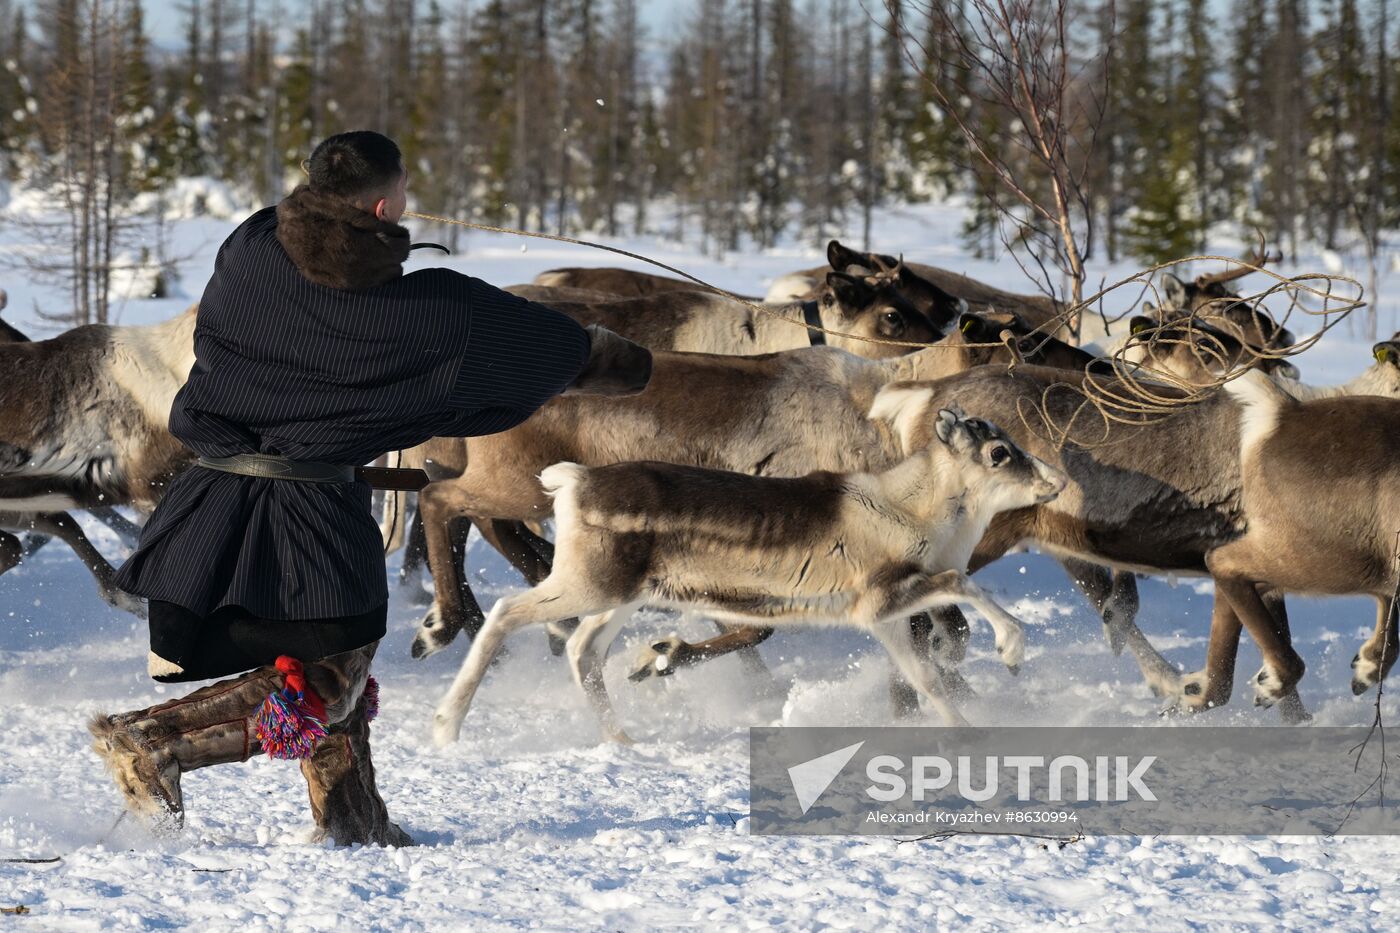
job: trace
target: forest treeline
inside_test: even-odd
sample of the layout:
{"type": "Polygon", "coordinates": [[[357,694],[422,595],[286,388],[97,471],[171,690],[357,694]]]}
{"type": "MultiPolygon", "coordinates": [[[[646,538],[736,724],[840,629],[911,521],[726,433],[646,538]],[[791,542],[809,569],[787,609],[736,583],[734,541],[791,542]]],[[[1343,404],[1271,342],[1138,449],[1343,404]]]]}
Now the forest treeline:
{"type": "MultiPolygon", "coordinates": [[[[957,46],[962,33],[985,28],[961,0],[694,0],[665,35],[646,29],[636,0],[185,0],[182,42],[157,49],[149,37],[141,0],[0,0],[0,172],[13,183],[52,192],[70,211],[75,263],[109,264],[138,194],[160,192],[180,177],[211,176],[231,184],[249,203],[271,203],[293,182],[316,140],[341,129],[374,128],[395,136],[404,146],[418,206],[438,213],[565,233],[660,232],[720,251],[773,244],[781,235],[816,244],[835,233],[859,237],[883,206],[963,194],[972,205],[964,236],[970,249],[985,255],[1016,245],[994,203],[999,181],[969,147],[966,126],[1013,167],[1027,137],[1014,112],[968,86],[957,46]]],[[[1121,0],[1117,2],[1020,0],[1028,8],[1066,19],[1070,95],[1077,104],[1066,159],[1085,190],[1081,217],[1088,255],[1156,260],[1194,252],[1219,223],[1259,230],[1288,252],[1307,241],[1338,249],[1375,248],[1384,231],[1400,225],[1400,138],[1395,129],[1397,62],[1387,0],[1121,0]]],[[[101,318],[99,293],[83,315],[101,318]]]]}

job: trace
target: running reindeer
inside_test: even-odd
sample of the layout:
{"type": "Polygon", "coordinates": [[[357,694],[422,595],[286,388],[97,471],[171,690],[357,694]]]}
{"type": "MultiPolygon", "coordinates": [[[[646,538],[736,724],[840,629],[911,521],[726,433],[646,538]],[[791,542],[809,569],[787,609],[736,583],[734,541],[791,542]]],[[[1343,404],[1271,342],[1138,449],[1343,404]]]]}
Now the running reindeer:
{"type": "Polygon", "coordinates": [[[474,694],[506,636],[517,629],[578,615],[583,619],[566,646],[574,677],[589,699],[608,739],[629,742],[607,697],[602,665],[611,641],[640,604],[697,609],[728,623],[763,627],[798,624],[849,625],[869,632],[884,646],[900,672],[951,726],[967,722],[944,693],[938,673],[914,646],[907,620],[911,614],[958,601],[973,605],[995,629],[998,652],[1013,671],[1021,664],[1025,643],[1019,624],[965,575],[967,560],[995,514],[1050,501],[1064,488],[1065,476],[1022,451],[992,424],[943,409],[929,427],[938,440],[881,473],[814,473],[800,478],[776,478],[651,462],[590,468],[566,462],[545,469],[539,480],[554,501],[558,532],[554,569],[535,589],[498,601],[433,719],[436,743],[454,742],[474,694]]]}
{"type": "MultiPolygon", "coordinates": [[[[7,527],[39,531],[64,538],[96,578],[102,598],[118,608],[141,614],[143,604],[112,586],[113,569],[62,508],[89,508],[115,522],[120,535],[129,521],[109,510],[119,504],[153,507],[168,480],[193,459],[193,455],[168,433],[167,422],[171,402],[194,362],[192,334],[196,309],[192,308],[169,321],[150,326],[86,325],[47,340],[0,343],[0,468],[0,516],[7,527]]],[[[0,537],[0,557],[14,547],[0,537]]]]}

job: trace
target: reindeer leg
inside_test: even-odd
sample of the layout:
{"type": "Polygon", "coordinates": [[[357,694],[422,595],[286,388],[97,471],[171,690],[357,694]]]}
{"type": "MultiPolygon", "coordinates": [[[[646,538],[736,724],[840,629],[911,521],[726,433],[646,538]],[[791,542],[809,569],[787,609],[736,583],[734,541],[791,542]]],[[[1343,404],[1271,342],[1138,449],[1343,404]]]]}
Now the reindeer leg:
{"type": "MultiPolygon", "coordinates": [[[[478,530],[486,542],[500,553],[533,586],[538,585],[550,572],[553,553],[553,545],[530,531],[524,523],[516,521],[494,520],[478,524],[478,530]],[[550,555],[547,559],[541,556],[542,551],[550,555]]],[[[551,653],[556,657],[563,654],[567,640],[579,624],[578,619],[564,619],[547,626],[551,653]]]]}
{"type": "Polygon", "coordinates": [[[1224,597],[1258,646],[1264,658],[1264,665],[1253,679],[1256,706],[1271,706],[1280,701],[1300,680],[1305,670],[1305,664],[1292,647],[1287,633],[1279,631],[1276,621],[1261,598],[1255,582],[1236,576],[1226,576],[1222,572],[1229,562],[1217,559],[1213,561],[1208,558],[1208,563],[1216,580],[1217,599],[1224,597]]]}
{"type": "Polygon", "coordinates": [[[435,745],[444,746],[458,740],[462,722],[489,666],[509,634],[525,626],[550,622],[566,616],[579,616],[599,613],[611,608],[605,605],[590,605],[568,591],[578,589],[571,583],[552,576],[530,591],[505,597],[498,601],[473,641],[469,653],[448,692],[439,703],[434,714],[433,733],[435,745]]]}
{"type": "Polygon", "coordinates": [[[622,744],[633,744],[621,726],[606,690],[603,673],[608,648],[636,609],[636,605],[628,605],[597,614],[585,616],[567,643],[567,652],[575,680],[586,695],[608,740],[622,744]]]}
{"type": "Polygon", "coordinates": [[[31,525],[34,529],[64,540],[96,579],[102,599],[114,607],[145,618],[145,608],[141,600],[118,589],[114,584],[115,570],[90,541],[72,516],[67,512],[41,513],[32,518],[31,525]]]}
{"type": "Polygon", "coordinates": [[[1202,670],[1177,676],[1177,688],[1174,694],[1168,694],[1171,700],[1162,712],[1200,712],[1228,704],[1232,694],[1241,622],[1230,601],[1218,595],[1214,601],[1206,666],[1202,670]]]}
{"type": "Polygon", "coordinates": [[[1154,696],[1173,698],[1181,697],[1184,682],[1177,668],[1152,646],[1135,621],[1139,600],[1135,574],[1127,572],[1110,573],[1107,569],[1092,563],[1071,558],[1060,561],[1070,576],[1103,618],[1105,636],[1116,656],[1125,647],[1129,650],[1154,696]]]}
{"type": "Polygon", "coordinates": [[[1116,574],[1103,566],[1075,558],[1059,558],[1059,562],[1071,579],[1103,618],[1104,635],[1114,656],[1121,654],[1125,641],[1124,625],[1131,626],[1137,607],[1135,580],[1130,584],[1120,584],[1120,577],[1127,577],[1129,581],[1133,581],[1132,574],[1116,574]],[[1115,598],[1121,592],[1131,595],[1129,606],[1120,608],[1115,598]]]}
{"type": "Polygon", "coordinates": [[[1400,617],[1399,608],[1388,596],[1377,600],[1377,619],[1374,633],[1363,645],[1351,663],[1352,673],[1351,687],[1355,695],[1361,695],[1387,675],[1400,653],[1400,617]]]}
{"type": "Polygon", "coordinates": [[[422,572],[427,560],[427,543],[421,510],[415,509],[406,539],[403,559],[397,580],[399,590],[410,605],[427,606],[432,602],[432,596],[423,584],[422,572]]]}
{"type": "Polygon", "coordinates": [[[727,626],[721,623],[722,635],[694,643],[688,643],[673,635],[649,645],[639,656],[629,677],[631,682],[639,682],[652,677],[670,676],[679,669],[695,665],[737,651],[754,649],[773,634],[774,628],[754,626],[727,626]]]}
{"type": "MultiPolygon", "coordinates": [[[[1291,644],[1291,633],[1283,592],[1261,584],[1258,588],[1261,600],[1274,619],[1277,632],[1291,644]]],[[[1295,685],[1287,690],[1280,699],[1277,705],[1281,720],[1287,725],[1296,725],[1308,722],[1313,718],[1304,705],[1295,685]]]]}
{"type": "Polygon", "coordinates": [[[88,510],[90,514],[117,534],[124,545],[135,548],[139,542],[141,531],[141,526],[126,518],[112,506],[103,506],[88,510]]]}
{"type": "MultiPolygon", "coordinates": [[[[930,612],[914,616],[909,620],[913,642],[921,657],[929,658],[939,673],[945,691],[959,703],[976,697],[976,693],[956,667],[965,658],[970,632],[966,617],[957,605],[948,605],[934,608],[930,612]]],[[[897,670],[891,673],[889,689],[892,708],[897,719],[906,719],[918,716],[918,692],[904,680],[897,670]]]]}
{"type": "Polygon", "coordinates": [[[939,671],[927,654],[916,648],[913,630],[899,610],[914,611],[931,609],[961,600],[981,599],[981,591],[959,571],[948,571],[936,575],[923,572],[911,573],[889,584],[874,586],[861,601],[878,607],[871,631],[886,649],[902,677],[927,699],[947,724],[955,726],[966,725],[966,721],[945,692],[939,671]]]}
{"type": "Polygon", "coordinates": [[[427,484],[419,493],[419,507],[427,540],[430,570],[435,582],[434,603],[422,620],[411,648],[411,655],[417,659],[427,657],[446,647],[464,628],[475,634],[485,617],[464,575],[465,535],[454,540],[452,524],[463,519],[471,519],[471,500],[452,480],[427,484]]]}

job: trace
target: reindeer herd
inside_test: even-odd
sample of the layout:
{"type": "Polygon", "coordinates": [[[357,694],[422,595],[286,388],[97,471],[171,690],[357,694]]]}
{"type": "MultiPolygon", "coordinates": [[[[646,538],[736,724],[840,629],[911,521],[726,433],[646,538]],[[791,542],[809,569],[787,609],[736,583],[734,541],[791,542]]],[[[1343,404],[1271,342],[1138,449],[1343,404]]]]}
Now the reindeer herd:
{"type": "MultiPolygon", "coordinates": [[[[1088,317],[1079,347],[1067,341],[1064,308],[1048,298],[1007,293],[948,271],[831,243],[827,266],[779,278],[757,308],[666,277],[611,268],[555,269],[509,291],[645,345],[654,353],[651,382],[636,396],[560,396],[515,429],[482,438],[441,438],[389,457],[390,465],[422,467],[433,480],[416,498],[390,492],[385,501],[385,540],[406,548],[399,584],[407,599],[430,603],[412,642],[416,659],[441,651],[464,629],[472,639],[467,659],[433,717],[436,741],[454,741],[480,682],[509,632],[544,624],[610,739],[627,740],[602,681],[603,657],[632,612],[643,605],[700,612],[720,631],[694,644],[673,636],[649,642],[629,674],[637,682],[733,652],[761,667],[754,649],[780,625],[852,625],[872,634],[894,661],[891,694],[898,715],[915,713],[921,696],[946,723],[959,723],[968,686],[958,671],[970,635],[962,604],[991,624],[1000,657],[1014,673],[1025,658],[1020,624],[967,576],[1012,550],[1031,545],[1055,557],[1100,614],[1112,650],[1130,649],[1150,689],[1178,711],[1200,711],[1229,702],[1241,630],[1257,642],[1265,662],[1251,682],[1258,705],[1278,705],[1286,722],[1309,718],[1296,690],[1304,665],[1290,644],[1285,593],[1372,594],[1379,603],[1375,630],[1352,661],[1354,692],[1379,684],[1400,651],[1393,602],[1400,490],[1400,341],[1377,343],[1371,368],[1346,386],[1310,387],[1281,355],[1295,336],[1231,289],[1240,271],[1185,281],[1163,274],[1159,296],[1118,333],[1088,317]],[[1185,675],[1159,655],[1135,624],[1140,573],[1209,575],[1216,585],[1207,661],[1185,675]],[[1159,395],[1210,384],[1239,364],[1254,370],[1163,418],[1120,419],[1095,444],[1062,443],[1048,425],[1072,423],[1082,410],[1086,379],[1112,383],[1126,364],[1162,377],[1159,395]],[[463,570],[470,527],[512,564],[532,587],[482,611],[463,570]],[[1128,340],[1112,361],[1085,348],[1128,340]],[[1172,339],[1133,341],[1143,328],[1172,339]],[[419,579],[425,563],[434,585],[430,595],[419,579]]],[[[0,323],[0,574],[56,536],[77,552],[108,602],[139,614],[140,604],[111,586],[112,569],[68,511],[86,508],[128,541],[140,531],[115,506],[149,512],[170,479],[194,460],[165,426],[172,399],[193,364],[193,309],[155,326],[84,326],[40,342],[0,323]]]]}

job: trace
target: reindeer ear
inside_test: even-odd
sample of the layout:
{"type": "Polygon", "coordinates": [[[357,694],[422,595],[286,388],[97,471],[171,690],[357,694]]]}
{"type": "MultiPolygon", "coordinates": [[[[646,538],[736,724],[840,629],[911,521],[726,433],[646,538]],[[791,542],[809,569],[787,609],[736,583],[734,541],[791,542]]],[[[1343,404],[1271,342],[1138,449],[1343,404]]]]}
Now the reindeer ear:
{"type": "MultiPolygon", "coordinates": [[[[914,383],[891,383],[877,393],[869,413],[871,419],[888,421],[899,438],[902,450],[907,453],[921,446],[920,442],[928,439],[919,435],[919,428],[926,423],[926,414],[933,401],[933,389],[926,384],[914,383]]],[[[943,414],[953,414],[945,410],[939,414],[940,424],[943,414]]]]}
{"type": "Polygon", "coordinates": [[[1161,284],[1165,304],[1168,308],[1184,310],[1187,306],[1187,286],[1181,279],[1169,272],[1163,272],[1161,278],[1161,284]]]}
{"type": "Polygon", "coordinates": [[[935,427],[935,432],[939,440],[956,453],[965,454],[977,446],[977,442],[968,426],[966,416],[959,406],[939,410],[935,427]]]}
{"type": "Polygon", "coordinates": [[[1131,318],[1129,328],[1130,334],[1135,336],[1150,330],[1157,326],[1157,321],[1150,317],[1142,315],[1138,315],[1131,318]]]}
{"type": "Polygon", "coordinates": [[[853,312],[869,305],[874,296],[871,288],[864,280],[841,272],[829,272],[825,282],[832,290],[843,312],[853,312]]]}
{"type": "Polygon", "coordinates": [[[986,318],[975,312],[965,311],[958,316],[957,326],[967,342],[972,343],[990,342],[995,340],[996,335],[991,332],[992,328],[986,318]]]}
{"type": "Polygon", "coordinates": [[[948,409],[941,409],[937,415],[935,425],[935,434],[943,444],[950,444],[953,433],[958,424],[958,417],[954,412],[948,409]]]}
{"type": "Polygon", "coordinates": [[[1389,363],[1400,369],[1400,347],[1395,340],[1377,343],[1373,348],[1373,355],[1377,362],[1381,364],[1389,363]]]}
{"type": "Polygon", "coordinates": [[[842,245],[838,240],[833,239],[829,242],[827,252],[828,262],[832,269],[838,272],[845,272],[849,266],[854,265],[865,267],[869,265],[867,257],[842,245]]]}

